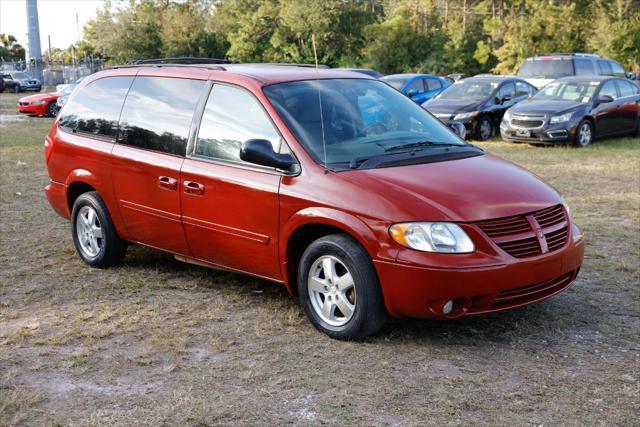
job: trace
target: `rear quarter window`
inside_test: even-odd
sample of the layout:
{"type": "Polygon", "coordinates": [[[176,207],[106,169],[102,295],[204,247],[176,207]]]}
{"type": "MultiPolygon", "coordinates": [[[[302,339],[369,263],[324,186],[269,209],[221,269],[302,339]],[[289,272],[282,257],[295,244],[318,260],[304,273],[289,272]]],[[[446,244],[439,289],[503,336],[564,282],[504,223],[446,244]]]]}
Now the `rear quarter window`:
{"type": "Polygon", "coordinates": [[[191,124],[195,109],[206,83],[206,81],[164,77],[154,77],[138,76],[134,81],[128,94],[122,110],[118,143],[122,144],[171,154],[184,156],[191,124]]]}
{"type": "Polygon", "coordinates": [[[78,132],[100,137],[115,139],[117,135],[119,115],[125,98],[134,78],[130,76],[119,76],[115,77],[107,77],[96,80],[81,89],[63,108],[57,124],[65,131],[78,132]]]}

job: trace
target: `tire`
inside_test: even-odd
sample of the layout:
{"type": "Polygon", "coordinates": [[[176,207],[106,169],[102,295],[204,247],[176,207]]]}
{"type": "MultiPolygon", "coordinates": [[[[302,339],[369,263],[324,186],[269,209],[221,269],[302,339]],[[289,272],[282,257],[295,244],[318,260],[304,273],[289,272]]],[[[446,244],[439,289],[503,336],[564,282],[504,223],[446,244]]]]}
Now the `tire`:
{"type": "Polygon", "coordinates": [[[19,85],[15,85],[14,88],[14,93],[20,93],[21,89],[19,85]]]}
{"type": "Polygon", "coordinates": [[[639,137],[640,137],[640,118],[638,118],[636,125],[635,131],[632,132],[632,136],[639,137]]]}
{"type": "Polygon", "coordinates": [[[478,121],[476,135],[477,139],[481,141],[486,141],[492,136],[494,132],[494,128],[493,124],[489,118],[485,116],[478,121]]]}
{"type": "Polygon", "coordinates": [[[126,253],[127,243],[120,239],[113,225],[111,218],[104,202],[97,192],[86,192],[79,196],[73,205],[71,226],[72,236],[76,250],[83,261],[93,267],[104,268],[112,266],[121,262],[126,253]],[[99,230],[100,236],[97,236],[99,230]]]}
{"type": "Polygon", "coordinates": [[[334,234],[317,239],[307,247],[301,258],[298,271],[298,292],[301,303],[310,321],[316,328],[333,338],[343,340],[360,340],[375,334],[380,330],[386,321],[387,315],[377,275],[369,256],[362,246],[349,236],[344,234],[334,234]],[[333,273],[324,274],[328,271],[333,273]]]}
{"type": "Polygon", "coordinates": [[[576,133],[574,140],[574,146],[581,148],[587,147],[589,145],[593,142],[594,132],[593,126],[589,120],[582,120],[579,124],[577,128],[576,133]]]}
{"type": "Polygon", "coordinates": [[[55,117],[57,114],[58,110],[57,106],[57,102],[54,100],[47,105],[47,115],[50,117],[55,117]]]}

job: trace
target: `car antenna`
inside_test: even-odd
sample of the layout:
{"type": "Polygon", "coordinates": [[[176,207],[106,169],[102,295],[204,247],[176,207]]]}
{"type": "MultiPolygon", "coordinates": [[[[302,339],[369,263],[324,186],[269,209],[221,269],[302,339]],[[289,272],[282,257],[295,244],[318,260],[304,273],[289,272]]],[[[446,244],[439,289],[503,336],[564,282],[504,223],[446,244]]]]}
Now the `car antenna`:
{"type": "Polygon", "coordinates": [[[321,92],[319,84],[319,70],[317,54],[315,38],[315,34],[312,33],[311,37],[314,57],[315,62],[316,76],[317,88],[319,105],[321,126],[322,140],[323,151],[324,159],[324,173],[328,174],[327,159],[326,141],[325,134],[324,123],[322,103],[321,92]]]}

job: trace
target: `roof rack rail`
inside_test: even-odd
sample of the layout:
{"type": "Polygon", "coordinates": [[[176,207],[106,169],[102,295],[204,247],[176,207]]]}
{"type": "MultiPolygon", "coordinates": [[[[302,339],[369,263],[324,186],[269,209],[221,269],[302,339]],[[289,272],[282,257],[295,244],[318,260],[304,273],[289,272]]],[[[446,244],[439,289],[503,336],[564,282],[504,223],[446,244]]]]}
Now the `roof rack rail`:
{"type": "Polygon", "coordinates": [[[125,64],[117,65],[106,68],[107,69],[135,68],[148,67],[156,67],[160,68],[164,66],[175,67],[198,68],[221,71],[227,71],[227,69],[220,65],[210,64],[200,64],[196,63],[192,64],[170,63],[157,63],[143,64],[131,63],[129,64],[125,64]]]}
{"type": "MultiPolygon", "coordinates": [[[[239,65],[261,65],[284,66],[291,66],[295,67],[312,68],[316,68],[316,64],[312,64],[292,63],[244,63],[239,65]]],[[[317,68],[326,69],[332,68],[331,67],[325,64],[319,64],[318,63],[317,68]]]]}
{"type": "Polygon", "coordinates": [[[572,56],[589,57],[593,57],[600,58],[601,56],[597,54],[587,53],[577,53],[573,52],[575,53],[558,53],[544,54],[540,54],[536,55],[536,57],[547,56],[551,56],[555,55],[560,56],[572,56]]]}
{"type": "Polygon", "coordinates": [[[148,64],[229,64],[232,62],[230,60],[217,58],[199,57],[168,57],[162,58],[141,59],[130,62],[135,65],[148,64]]]}

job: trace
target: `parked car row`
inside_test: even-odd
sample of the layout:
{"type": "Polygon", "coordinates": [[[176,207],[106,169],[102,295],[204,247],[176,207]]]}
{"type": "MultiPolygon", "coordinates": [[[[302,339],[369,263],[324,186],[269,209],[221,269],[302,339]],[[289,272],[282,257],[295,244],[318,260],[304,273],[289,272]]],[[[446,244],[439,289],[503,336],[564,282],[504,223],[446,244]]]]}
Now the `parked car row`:
{"type": "Polygon", "coordinates": [[[1,91],[12,91],[16,93],[27,91],[34,91],[38,92],[42,89],[42,84],[40,80],[33,77],[27,73],[19,71],[12,71],[10,72],[3,72],[1,77],[2,83],[0,86],[1,91]]]}

